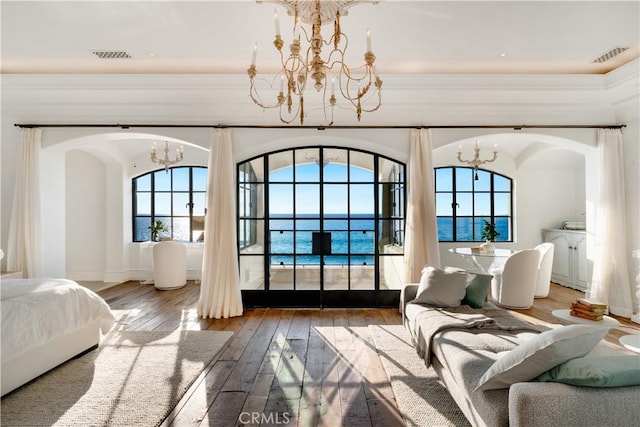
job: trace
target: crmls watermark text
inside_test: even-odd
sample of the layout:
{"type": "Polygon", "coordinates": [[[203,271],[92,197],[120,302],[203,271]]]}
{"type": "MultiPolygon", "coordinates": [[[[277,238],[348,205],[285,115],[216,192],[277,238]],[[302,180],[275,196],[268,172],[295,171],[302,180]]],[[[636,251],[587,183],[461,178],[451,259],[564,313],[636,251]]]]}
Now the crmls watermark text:
{"type": "Polygon", "coordinates": [[[287,412],[280,413],[274,412],[268,414],[257,412],[241,412],[238,419],[241,424],[245,425],[258,424],[269,424],[284,425],[289,423],[290,419],[290,414],[287,412]]]}

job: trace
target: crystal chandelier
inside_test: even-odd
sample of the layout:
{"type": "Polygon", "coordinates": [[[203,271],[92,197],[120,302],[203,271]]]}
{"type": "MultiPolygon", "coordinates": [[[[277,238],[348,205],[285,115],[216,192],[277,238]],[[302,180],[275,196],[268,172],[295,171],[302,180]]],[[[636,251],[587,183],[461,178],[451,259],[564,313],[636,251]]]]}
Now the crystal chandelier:
{"type": "Polygon", "coordinates": [[[165,171],[168,171],[169,166],[178,163],[182,161],[184,156],[183,155],[184,150],[183,145],[176,149],[176,156],[174,160],[169,159],[169,154],[168,141],[165,141],[164,158],[157,157],[156,152],[156,142],[153,142],[150,155],[151,162],[165,166],[165,171]]]}
{"type": "Polygon", "coordinates": [[[474,150],[474,158],[470,160],[464,160],[462,157],[462,148],[460,144],[458,147],[457,158],[459,162],[473,166],[475,174],[475,180],[478,180],[478,176],[477,171],[478,167],[483,164],[495,161],[497,158],[497,145],[498,144],[494,145],[494,149],[492,158],[488,159],[480,159],[480,149],[478,141],[476,139],[474,150]]]}
{"type": "Polygon", "coordinates": [[[354,110],[359,122],[363,112],[374,112],[380,107],[382,81],[379,77],[374,64],[376,58],[371,48],[371,33],[367,30],[366,38],[366,51],[364,55],[364,64],[356,68],[351,68],[344,62],[348,44],[348,38],[342,31],[340,25],[340,17],[346,15],[348,8],[365,0],[272,0],[272,2],[285,6],[294,17],[292,40],[287,53],[283,50],[284,42],[280,29],[278,14],[274,10],[275,36],[274,45],[280,56],[280,70],[268,84],[272,90],[279,84],[279,91],[274,91],[272,101],[263,101],[258,92],[255,82],[257,74],[256,62],[257,44],[254,48],[251,64],[247,71],[250,81],[250,96],[254,103],[263,109],[278,108],[280,120],[288,125],[298,118],[302,126],[308,109],[305,100],[305,91],[309,82],[321,97],[325,123],[332,125],[335,106],[354,110]],[[333,33],[328,41],[324,39],[321,30],[322,25],[333,23],[333,33]],[[338,104],[336,94],[340,95],[345,101],[346,107],[338,104]],[[324,47],[329,52],[322,57],[324,47]],[[302,25],[304,23],[311,26],[309,30],[302,25]],[[305,42],[308,46],[302,47],[305,42]]]}

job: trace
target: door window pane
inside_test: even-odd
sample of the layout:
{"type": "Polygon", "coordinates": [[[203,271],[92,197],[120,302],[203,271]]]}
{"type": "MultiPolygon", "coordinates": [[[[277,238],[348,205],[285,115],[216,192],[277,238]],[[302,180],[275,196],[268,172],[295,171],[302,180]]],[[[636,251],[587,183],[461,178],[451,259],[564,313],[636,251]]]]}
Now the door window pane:
{"type": "Polygon", "coordinates": [[[174,217],[172,221],[173,228],[171,235],[173,240],[185,242],[190,242],[190,222],[188,217],[184,218],[180,218],[174,217]]]}
{"type": "Polygon", "coordinates": [[[173,215],[178,216],[189,216],[190,212],[189,203],[190,203],[189,198],[189,193],[173,193],[173,215]]]}
{"type": "Polygon", "coordinates": [[[301,257],[296,257],[296,290],[320,290],[320,257],[314,257],[305,256],[301,257]]]}
{"type": "Polygon", "coordinates": [[[335,149],[327,148],[322,150],[323,156],[323,178],[325,182],[348,182],[347,151],[342,149],[335,149]]]}
{"type": "Polygon", "coordinates": [[[289,182],[293,181],[293,151],[286,151],[269,155],[269,182],[289,182]]]}
{"type": "Polygon", "coordinates": [[[473,184],[474,180],[473,169],[467,168],[455,168],[456,176],[456,191],[473,191],[473,184]]]}
{"type": "Polygon", "coordinates": [[[373,290],[375,287],[375,266],[372,259],[369,263],[364,259],[354,259],[352,258],[350,266],[350,290],[373,290]]]}
{"type": "Polygon", "coordinates": [[[190,191],[190,170],[187,168],[175,168],[171,170],[173,182],[173,191],[190,191]]]}
{"type": "Polygon", "coordinates": [[[452,168],[439,168],[435,170],[436,190],[437,192],[444,191],[452,191],[453,189],[452,168]]]}
{"type": "Polygon", "coordinates": [[[136,193],[136,210],[138,215],[151,215],[152,212],[151,207],[151,193],[143,193],[136,193]]]}
{"type": "Polygon", "coordinates": [[[324,214],[342,214],[346,215],[348,212],[348,184],[324,184],[324,214]]]}
{"type": "Polygon", "coordinates": [[[293,214],[293,185],[289,184],[271,184],[269,187],[269,211],[273,214],[293,214]]]}
{"type": "Polygon", "coordinates": [[[365,214],[374,215],[374,188],[373,184],[350,184],[350,214],[365,214]]]}
{"type": "Polygon", "coordinates": [[[159,215],[170,216],[171,214],[171,193],[161,193],[155,192],[155,215],[159,215]]]}
{"type": "Polygon", "coordinates": [[[320,212],[320,188],[319,184],[295,184],[296,195],[295,199],[296,209],[296,215],[311,215],[318,216],[320,212]]]}
{"type": "Polygon", "coordinates": [[[475,215],[487,216],[491,216],[491,195],[488,193],[475,193],[474,200],[475,205],[474,210],[475,215]]]}
{"type": "Polygon", "coordinates": [[[262,256],[240,256],[239,260],[240,274],[240,283],[241,289],[253,290],[264,289],[264,264],[262,256]]]}
{"type": "Polygon", "coordinates": [[[136,185],[136,191],[150,191],[151,189],[151,176],[152,175],[149,174],[145,175],[135,179],[136,185]]]}
{"type": "Polygon", "coordinates": [[[312,149],[306,149],[296,150],[295,155],[296,164],[295,177],[296,182],[320,182],[320,151],[317,147],[312,149]]]}
{"type": "Polygon", "coordinates": [[[453,200],[453,193],[436,193],[436,216],[453,216],[453,206],[452,208],[453,200]]]}
{"type": "Polygon", "coordinates": [[[195,167],[191,169],[193,178],[192,181],[192,185],[193,191],[201,191],[206,192],[208,179],[208,175],[207,168],[199,167],[195,167]]]}
{"type": "Polygon", "coordinates": [[[371,154],[354,151],[350,151],[350,182],[373,182],[374,180],[373,172],[374,166],[374,158],[371,154]]]}
{"type": "Polygon", "coordinates": [[[289,231],[270,231],[270,249],[271,253],[276,254],[294,254],[294,233],[289,231]]]}
{"type": "Polygon", "coordinates": [[[373,232],[363,231],[351,231],[350,234],[350,254],[371,254],[375,253],[375,236],[373,232]]]}
{"type": "Polygon", "coordinates": [[[269,284],[271,290],[294,290],[294,270],[292,267],[292,263],[286,263],[283,261],[283,257],[271,257],[270,268],[270,279],[269,284]]]}
{"type": "Polygon", "coordinates": [[[154,191],[171,191],[171,174],[170,174],[164,170],[161,170],[154,173],[154,191]]]}

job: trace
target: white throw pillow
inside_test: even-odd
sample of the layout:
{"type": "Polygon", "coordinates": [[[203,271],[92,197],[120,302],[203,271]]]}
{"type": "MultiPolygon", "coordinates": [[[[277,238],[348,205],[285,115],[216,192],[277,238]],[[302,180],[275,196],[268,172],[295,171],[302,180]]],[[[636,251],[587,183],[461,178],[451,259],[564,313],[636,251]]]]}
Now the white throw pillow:
{"type": "Polygon", "coordinates": [[[413,301],[417,303],[423,303],[433,305],[440,307],[458,307],[465,295],[465,290],[467,275],[465,272],[448,272],[432,267],[425,267],[422,271],[421,279],[418,288],[416,297],[413,301]]]}
{"type": "Polygon", "coordinates": [[[523,342],[512,350],[507,352],[490,367],[481,378],[474,391],[507,388],[514,383],[532,380],[553,367],[572,359],[584,356],[588,353],[601,341],[608,331],[608,327],[589,325],[570,325],[545,331],[530,339],[523,342]]]}

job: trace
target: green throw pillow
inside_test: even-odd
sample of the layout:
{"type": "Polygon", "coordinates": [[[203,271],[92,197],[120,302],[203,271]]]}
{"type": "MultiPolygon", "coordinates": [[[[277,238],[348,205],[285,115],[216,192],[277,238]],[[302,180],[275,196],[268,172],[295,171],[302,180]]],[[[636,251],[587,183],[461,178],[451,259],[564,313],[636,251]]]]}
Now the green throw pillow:
{"type": "Polygon", "coordinates": [[[577,386],[596,387],[614,387],[640,385],[640,356],[625,355],[623,356],[585,357],[570,360],[555,367],[537,377],[535,381],[546,382],[558,382],[577,386]]]}
{"type": "Polygon", "coordinates": [[[491,275],[475,274],[475,277],[466,285],[465,296],[461,303],[469,306],[473,308],[483,308],[486,300],[487,294],[490,288],[491,282],[493,276],[491,275]]]}

